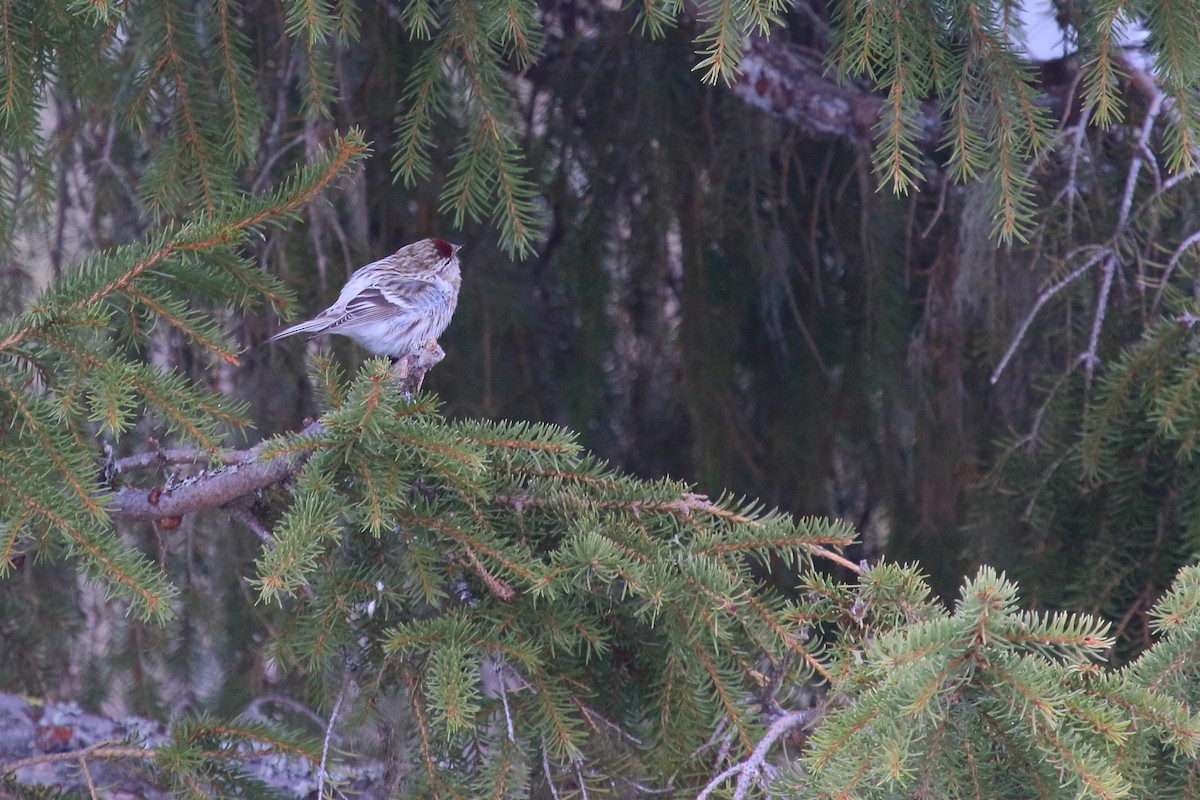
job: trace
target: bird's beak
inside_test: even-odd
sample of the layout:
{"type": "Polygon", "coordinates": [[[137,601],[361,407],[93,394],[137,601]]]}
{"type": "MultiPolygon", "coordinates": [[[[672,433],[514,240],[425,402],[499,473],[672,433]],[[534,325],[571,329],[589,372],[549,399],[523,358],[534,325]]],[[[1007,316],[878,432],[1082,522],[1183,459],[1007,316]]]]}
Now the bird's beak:
{"type": "Polygon", "coordinates": [[[461,244],[452,244],[452,256],[457,254],[460,249],[464,246],[461,244]]]}

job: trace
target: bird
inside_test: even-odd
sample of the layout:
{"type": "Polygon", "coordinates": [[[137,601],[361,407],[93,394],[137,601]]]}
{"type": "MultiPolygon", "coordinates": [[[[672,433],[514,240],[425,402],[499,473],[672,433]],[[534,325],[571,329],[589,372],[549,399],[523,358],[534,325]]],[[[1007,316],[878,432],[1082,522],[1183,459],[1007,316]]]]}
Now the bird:
{"type": "Polygon", "coordinates": [[[352,274],[333,304],[312,318],[286,328],[266,340],[271,342],[299,333],[338,333],[349,337],[373,353],[390,358],[393,364],[417,352],[431,339],[436,340],[447,327],[455,310],[461,285],[460,261],[457,255],[462,246],[439,238],[427,238],[404,246],[389,256],[361,267],[352,274]]]}

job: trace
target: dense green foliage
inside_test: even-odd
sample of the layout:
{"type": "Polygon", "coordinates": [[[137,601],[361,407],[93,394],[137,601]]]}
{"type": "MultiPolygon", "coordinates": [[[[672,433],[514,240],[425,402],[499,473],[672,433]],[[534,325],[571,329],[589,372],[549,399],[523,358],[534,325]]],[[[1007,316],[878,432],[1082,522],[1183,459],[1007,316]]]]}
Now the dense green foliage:
{"type": "MultiPolygon", "coordinates": [[[[458,797],[1177,797],[1197,792],[1200,675],[1200,535],[1195,458],[1199,440],[1194,172],[1200,43],[1190,3],[1058,3],[1059,23],[1077,55],[1064,86],[1020,50],[1018,3],[849,0],[825,6],[758,0],[614,5],[503,0],[417,0],[396,5],[312,2],[0,0],[0,244],[5,258],[0,344],[0,688],[170,721],[165,744],[103,743],[74,760],[126,759],[179,797],[272,795],[250,766],[271,757],[298,760],[320,793],[458,797]],[[257,347],[279,315],[322,306],[350,268],[408,240],[458,229],[466,239],[464,295],[430,393],[406,397],[386,364],[345,347],[257,347]],[[812,140],[740,99],[739,58],[763,57],[764,36],[823,50],[842,86],[879,117],[869,137],[812,140]],[[232,481],[266,463],[287,465],[273,481],[177,516],[130,511],[129,497],[154,507],[207,482],[232,481]],[[1016,582],[982,567],[947,611],[925,583],[951,595],[967,551],[1004,565],[1040,612],[1021,611],[1016,582]],[[1135,22],[1145,31],[1146,64],[1126,53],[1118,36],[1135,22]],[[930,557],[927,567],[857,557],[887,551],[930,557]],[[958,535],[970,489],[971,538],[958,535]]],[[[0,793],[41,796],[0,763],[0,793]]]]}

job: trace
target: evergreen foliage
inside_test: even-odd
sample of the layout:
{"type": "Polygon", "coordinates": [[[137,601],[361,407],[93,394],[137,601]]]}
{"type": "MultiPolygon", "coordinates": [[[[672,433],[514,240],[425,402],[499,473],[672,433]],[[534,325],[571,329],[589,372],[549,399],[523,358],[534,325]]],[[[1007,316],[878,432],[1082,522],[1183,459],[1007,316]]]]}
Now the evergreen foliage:
{"type": "Polygon", "coordinates": [[[346,384],[323,361],[315,378],[334,400],[320,435],[283,438],[263,454],[313,452],[292,489],[294,501],[274,528],[275,540],[256,565],[261,598],[284,603],[293,619],[275,646],[275,658],[318,675],[338,674],[350,652],[365,704],[398,693],[412,709],[404,748],[421,754],[422,765],[408,778],[410,796],[470,796],[488,786],[501,794],[519,791],[529,781],[602,789],[632,765],[652,783],[695,768],[688,759],[720,726],[736,752],[750,749],[760,728],[756,708],[826,672],[820,638],[800,631],[796,621],[833,618],[827,596],[792,604],[759,587],[751,565],[781,558],[811,572],[812,556],[849,543],[853,535],[845,524],[790,518],[732,498],[713,502],[674,482],[641,482],[613,472],[581,452],[569,434],[555,428],[508,423],[446,422],[435,413],[429,396],[406,401],[396,389],[385,362],[373,361],[346,384]]]}
{"type": "MultiPolygon", "coordinates": [[[[578,233],[558,257],[584,264],[554,287],[595,313],[563,316],[586,337],[625,291],[644,309],[660,279],[683,318],[669,325],[647,311],[625,327],[651,339],[688,338],[678,371],[704,453],[763,407],[704,390],[711,375],[731,375],[754,396],[763,372],[784,373],[792,414],[840,409],[872,447],[914,416],[891,391],[911,337],[911,224],[897,223],[902,205],[855,186],[851,156],[831,145],[820,169],[755,143],[782,135],[690,81],[629,90],[693,47],[703,82],[732,84],[751,39],[793,20],[777,0],[650,1],[618,15],[664,44],[613,57],[611,19],[559,14],[522,0],[419,0],[395,7],[289,0],[266,9],[227,0],[130,3],[0,1],[0,241],[11,252],[78,167],[109,238],[26,305],[6,296],[0,334],[0,673],[43,696],[76,628],[50,642],[35,635],[87,605],[79,573],[131,615],[118,629],[120,657],[94,659],[76,686],[93,706],[111,700],[173,722],[170,742],[105,744],[73,759],[131,758],[177,797],[280,795],[249,772],[248,762],[274,756],[306,762],[323,794],[374,758],[386,795],[418,797],[546,796],[1015,797],[1174,797],[1196,792],[1198,612],[1196,514],[1197,382],[1193,193],[1197,35],[1187,4],[1091,3],[1066,25],[1082,44],[1086,110],[1061,142],[1012,33],[1013,3],[858,1],[834,4],[832,61],[843,80],[865,75],[886,92],[873,161],[880,183],[903,193],[925,180],[929,139],[941,145],[950,181],[980,181],[993,233],[1053,270],[994,374],[999,377],[1036,322],[1050,332],[1047,361],[1067,364],[1033,423],[993,474],[992,546],[1034,587],[1034,604],[1094,614],[1020,611],[1015,583],[984,567],[948,612],[933,599],[918,566],[850,562],[851,524],[784,513],[730,493],[713,501],[683,481],[638,479],[601,461],[562,426],[443,415],[435,394],[405,397],[384,361],[339,368],[340,357],[319,351],[308,374],[320,420],[245,452],[230,447],[256,410],[223,389],[220,372],[272,357],[244,350],[241,320],[259,308],[288,314],[293,294],[275,274],[303,223],[320,253],[322,230],[347,242],[344,224],[388,226],[359,207],[331,217],[319,203],[344,175],[361,176],[367,136],[352,126],[354,94],[393,80],[403,86],[373,135],[425,228],[439,211],[460,227],[485,219],[511,255],[578,233]],[[117,526],[111,512],[123,491],[149,497],[269,462],[289,465],[285,477],[210,512],[117,526]],[[1114,128],[1126,112],[1117,29],[1135,19],[1145,25],[1161,93],[1145,103],[1141,130],[1114,128]],[[810,292],[797,302],[786,263],[756,284],[744,275],[798,229],[811,239],[810,292]],[[806,333],[812,375],[840,388],[821,401],[780,351],[783,308],[806,333]],[[305,699],[321,722],[281,713],[271,725],[248,719],[265,685],[305,699]],[[800,309],[828,322],[871,310],[863,330],[812,339],[800,309]],[[394,76],[356,63],[352,53],[370,36],[385,39],[394,76]],[[117,454],[135,450],[167,475],[115,475],[117,454]],[[186,673],[196,714],[177,713],[172,681],[186,673]],[[603,107],[620,126],[586,133],[577,118],[603,107]],[[1014,517],[1028,528],[1013,552],[996,545],[1014,517]],[[203,639],[223,641],[221,665],[199,663],[203,639]],[[120,663],[147,677],[122,687],[111,673],[120,663]],[[1064,308],[1062,325],[1034,318],[1047,303],[1064,308]],[[747,335],[746,308],[775,321],[747,335]],[[195,623],[220,605],[224,632],[195,623]],[[395,15],[407,39],[370,23],[395,15]],[[758,362],[721,347],[740,336],[758,362]],[[714,127],[744,141],[718,150],[714,127]],[[548,185],[568,199],[551,207],[540,196],[548,185]],[[1127,169],[1110,170],[1104,152],[1119,152],[1127,169]],[[544,59],[561,71],[534,83],[544,59]],[[275,169],[293,176],[269,191],[275,169]]],[[[573,375],[582,403],[603,404],[596,375],[622,369],[599,358],[573,375]]],[[[337,284],[321,257],[299,285],[315,294],[337,284]]],[[[825,445],[771,431],[762,439],[805,456],[825,445]]],[[[23,797],[47,794],[11,780],[0,763],[0,789],[23,797]]],[[[768,476],[779,493],[799,491],[792,476],[768,476]]],[[[588,360],[567,346],[547,360],[588,360]]],[[[281,394],[273,378],[257,394],[281,394]]]]}
{"type": "MultiPolygon", "coordinates": [[[[1187,180],[1144,181],[1136,158],[1123,174],[1088,176],[1077,200],[1096,212],[1075,223],[1075,237],[1099,242],[1068,248],[1057,238],[1063,219],[1048,220],[1039,236],[1041,253],[1056,266],[1054,277],[1015,340],[1026,343],[1040,332],[1053,367],[1043,379],[1035,410],[1014,434],[1007,436],[977,501],[978,553],[1006,565],[1029,587],[1039,606],[1085,610],[1117,621],[1118,658],[1129,658],[1154,641],[1147,611],[1180,570],[1200,554],[1200,520],[1197,516],[1195,457],[1200,425],[1195,409],[1196,264],[1188,213],[1196,204],[1195,187],[1187,180]],[[1133,290],[1122,298],[1111,288],[1127,281],[1133,290]],[[1063,316],[1046,311],[1036,314],[1042,305],[1058,309],[1063,316]],[[1119,206],[1100,199],[1121,196],[1119,206]]],[[[1095,143],[1078,142],[1078,157],[1087,157],[1095,143]]]]}
{"type": "Polygon", "coordinates": [[[88,258],[23,313],[0,324],[0,411],[6,420],[0,457],[0,575],[7,575],[14,552],[65,550],[81,562],[90,578],[104,581],[112,592],[133,601],[137,614],[165,621],[174,592],[164,575],[130,549],[108,526],[92,424],[113,438],[129,430],[144,408],[164,430],[214,455],[222,449],[224,430],[246,424],[241,408],[229,398],[144,362],[141,352],[155,323],[170,325],[189,338],[206,357],[236,364],[238,345],[211,320],[211,309],[225,304],[242,310],[264,301],[285,309],[289,297],[278,281],[262,273],[234,248],[250,233],[286,220],[363,155],[367,147],[355,132],[333,142],[331,151],[275,191],[209,212],[197,212],[190,220],[162,231],[146,242],[88,258]],[[196,303],[204,303],[210,312],[197,313],[196,303]]]}
{"type": "MultiPolygon", "coordinates": [[[[1190,770],[1161,769],[1165,764],[1194,763],[1200,740],[1200,720],[1186,701],[1173,692],[1157,691],[1164,681],[1188,681],[1187,645],[1169,636],[1124,670],[1113,673],[1098,666],[1110,644],[1106,624],[1087,616],[1048,616],[1019,611],[1015,586],[986,567],[966,584],[952,614],[939,610],[920,621],[883,634],[868,645],[854,683],[846,686],[854,699],[833,711],[810,740],[810,747],[786,784],[771,788],[781,796],[906,797],[917,795],[1011,798],[1034,797],[1183,797],[1195,790],[1195,777],[1190,770]]],[[[1181,573],[1176,598],[1166,600],[1155,616],[1171,616],[1179,595],[1194,591],[1195,574],[1181,573]]]]}

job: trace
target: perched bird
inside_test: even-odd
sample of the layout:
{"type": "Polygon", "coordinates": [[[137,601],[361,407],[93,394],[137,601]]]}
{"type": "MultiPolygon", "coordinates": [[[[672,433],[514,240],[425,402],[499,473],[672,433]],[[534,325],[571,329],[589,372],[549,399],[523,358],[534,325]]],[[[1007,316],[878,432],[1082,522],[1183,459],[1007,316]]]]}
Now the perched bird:
{"type": "Polygon", "coordinates": [[[457,254],[461,246],[436,238],[428,238],[404,246],[393,254],[357,269],[347,282],[335,303],[311,319],[284,329],[266,341],[272,341],[298,333],[336,333],[348,336],[373,353],[390,357],[394,361],[413,355],[431,338],[436,339],[445,330],[455,310],[461,284],[460,262],[457,254]]]}

